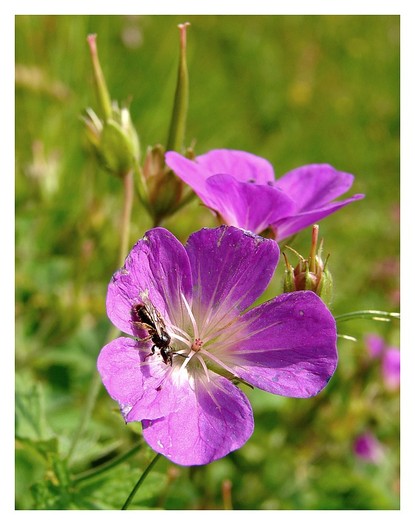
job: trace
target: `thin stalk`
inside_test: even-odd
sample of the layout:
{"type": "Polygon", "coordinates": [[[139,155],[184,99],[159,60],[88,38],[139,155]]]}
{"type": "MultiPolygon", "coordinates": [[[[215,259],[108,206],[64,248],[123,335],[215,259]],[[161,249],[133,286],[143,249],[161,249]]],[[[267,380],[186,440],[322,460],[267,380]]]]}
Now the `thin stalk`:
{"type": "MultiPolygon", "coordinates": [[[[66,459],[69,462],[77,446],[82,435],[83,435],[91,417],[101,385],[101,379],[98,373],[95,370],[91,382],[89,391],[87,396],[80,423],[75,433],[66,459]]],[[[119,331],[115,326],[111,326],[106,339],[106,343],[117,337],[119,331]]]]}
{"type": "MultiPolygon", "coordinates": [[[[124,197],[122,214],[121,219],[121,239],[118,263],[119,267],[123,265],[129,246],[130,222],[134,192],[134,186],[133,171],[129,171],[123,178],[124,190],[124,197]]],[[[92,413],[96,403],[101,384],[101,380],[98,373],[94,371],[89,390],[86,400],[80,423],[75,433],[66,460],[67,458],[68,464],[91,418],[92,413]]],[[[106,340],[106,344],[118,336],[119,330],[115,327],[111,325],[106,340]]]]}
{"type": "Polygon", "coordinates": [[[128,252],[129,247],[130,227],[130,222],[134,193],[134,184],[133,171],[131,170],[123,177],[124,193],[124,198],[121,227],[121,242],[119,256],[119,266],[121,267],[124,263],[125,258],[128,252]]]}
{"type": "Polygon", "coordinates": [[[148,466],[142,474],[122,507],[121,510],[127,510],[131,503],[137,491],[153,468],[161,456],[160,454],[156,454],[156,455],[148,466]]]}
{"type": "Polygon", "coordinates": [[[232,484],[230,480],[229,479],[225,479],[222,484],[222,494],[224,510],[233,510],[232,497],[232,484]]]}
{"type": "Polygon", "coordinates": [[[186,123],[188,108],[189,86],[189,82],[186,55],[186,31],[189,23],[179,24],[180,36],[180,52],[177,81],[172,115],[168,137],[167,141],[166,150],[181,151],[184,142],[186,123]]]}
{"type": "Polygon", "coordinates": [[[101,466],[87,471],[79,474],[73,477],[73,483],[79,483],[99,475],[111,469],[120,464],[132,456],[142,447],[142,443],[140,443],[125,453],[117,457],[101,466]]]}
{"type": "Polygon", "coordinates": [[[358,311],[341,314],[335,317],[336,322],[341,322],[349,320],[358,319],[372,319],[372,320],[388,322],[394,319],[400,319],[400,314],[395,312],[389,312],[374,310],[361,310],[363,311],[358,311]]]}

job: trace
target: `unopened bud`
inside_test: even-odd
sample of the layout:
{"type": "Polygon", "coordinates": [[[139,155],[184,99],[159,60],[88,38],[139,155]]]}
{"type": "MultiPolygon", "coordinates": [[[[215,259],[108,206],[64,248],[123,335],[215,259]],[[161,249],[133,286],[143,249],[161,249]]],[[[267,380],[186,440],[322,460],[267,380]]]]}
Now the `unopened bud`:
{"type": "Polygon", "coordinates": [[[89,35],[87,39],[90,49],[99,110],[98,115],[91,108],[87,109],[84,119],[88,139],[96,151],[99,160],[104,168],[115,175],[122,177],[135,168],[139,160],[140,152],[139,138],[131,119],[129,109],[125,107],[120,108],[116,102],[112,102],[110,97],[99,61],[96,42],[96,35],[89,35]]]}
{"type": "MultiPolygon", "coordinates": [[[[164,157],[165,153],[164,146],[157,145],[152,147],[148,148],[143,167],[143,175],[148,192],[148,196],[149,208],[153,216],[155,224],[159,224],[164,218],[169,216],[176,212],[188,199],[190,194],[193,198],[193,193],[186,186],[173,172],[165,163],[164,157]]],[[[192,158],[194,155],[192,148],[185,153],[188,158],[192,158]]]]}
{"type": "Polygon", "coordinates": [[[84,121],[86,128],[87,137],[97,154],[98,159],[103,167],[112,174],[122,177],[136,166],[138,162],[140,154],[140,149],[138,136],[132,123],[128,109],[124,108],[120,109],[114,105],[113,108],[112,118],[102,121],[98,117],[92,109],[87,109],[84,121]]]}
{"type": "Polygon", "coordinates": [[[327,265],[328,256],[323,264],[322,255],[322,241],[317,251],[318,231],[318,226],[314,225],[312,231],[312,240],[309,258],[305,259],[293,249],[287,246],[288,249],[296,254],[299,259],[299,261],[295,268],[292,267],[284,253],[286,267],[284,279],[284,292],[292,292],[302,290],[310,290],[315,292],[327,304],[331,303],[333,292],[333,281],[327,265]]]}

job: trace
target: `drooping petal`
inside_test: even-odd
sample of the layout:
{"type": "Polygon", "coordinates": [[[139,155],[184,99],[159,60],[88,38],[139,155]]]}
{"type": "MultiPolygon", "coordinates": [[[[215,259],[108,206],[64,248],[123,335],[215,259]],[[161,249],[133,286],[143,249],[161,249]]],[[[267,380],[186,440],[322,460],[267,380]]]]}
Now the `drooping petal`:
{"type": "Polygon", "coordinates": [[[128,338],[121,337],[107,344],[101,351],[98,358],[97,366],[103,382],[110,396],[118,402],[123,416],[126,422],[139,421],[143,419],[156,419],[167,415],[179,407],[183,397],[187,397],[188,381],[180,381],[180,366],[171,367],[164,364],[159,355],[151,355],[151,344],[128,338]]]}
{"type": "Polygon", "coordinates": [[[290,197],[276,187],[245,182],[241,182],[229,175],[215,175],[206,180],[206,187],[210,197],[210,206],[220,214],[226,224],[245,229],[259,234],[280,218],[291,214],[294,208],[294,203],[290,197]]]}
{"type": "Polygon", "coordinates": [[[279,258],[279,248],[275,242],[234,227],[223,226],[215,229],[203,229],[191,235],[186,246],[192,270],[193,292],[193,312],[201,327],[208,325],[212,327],[219,322],[225,323],[250,306],[265,290],[273,274],[279,258]]]}
{"type": "Polygon", "coordinates": [[[206,187],[206,181],[211,174],[207,169],[196,162],[188,159],[181,155],[175,152],[167,152],[165,155],[165,159],[166,163],[175,173],[179,177],[192,188],[205,205],[213,209],[214,209],[215,204],[212,200],[208,190],[206,187]]]}
{"type": "Polygon", "coordinates": [[[339,171],[327,164],[312,164],[297,168],[287,173],[277,180],[277,186],[291,196],[296,203],[296,212],[307,211],[322,207],[349,190],[353,183],[354,179],[354,175],[339,171]]]}
{"type": "Polygon", "coordinates": [[[107,299],[107,315],[116,327],[128,334],[135,334],[131,311],[132,307],[143,302],[143,294],[147,294],[149,299],[164,319],[180,325],[183,315],[181,293],[190,299],[192,286],[189,261],[183,245],[167,230],[163,228],[154,228],[146,233],[144,237],[133,247],[125,262],[125,266],[114,274],[108,288],[107,299]]]}
{"type": "Polygon", "coordinates": [[[234,179],[244,182],[255,182],[258,184],[265,184],[275,181],[274,170],[270,162],[263,158],[244,151],[221,149],[214,149],[205,154],[196,157],[196,162],[201,166],[208,170],[209,175],[224,174],[231,175],[234,179]]]}
{"type": "Polygon", "coordinates": [[[296,213],[290,216],[278,220],[271,225],[271,227],[274,231],[276,240],[280,241],[297,233],[303,229],[322,220],[324,218],[351,203],[364,198],[364,194],[357,194],[352,197],[341,201],[337,201],[322,207],[308,211],[296,213]]]}
{"type": "Polygon", "coordinates": [[[148,444],[156,451],[162,454],[175,463],[186,466],[207,464],[222,457],[244,445],[251,435],[254,427],[252,411],[250,404],[244,393],[226,379],[209,372],[209,381],[196,380],[192,388],[188,385],[186,398],[182,400],[177,410],[160,419],[143,421],[143,435],[148,444]]]}
{"type": "Polygon", "coordinates": [[[240,341],[234,345],[235,374],[252,385],[275,394],[291,397],[309,397],[315,395],[324,388],[334,372],[337,365],[336,332],[335,320],[326,306],[317,295],[310,291],[302,291],[282,295],[249,311],[240,318],[240,341]]]}

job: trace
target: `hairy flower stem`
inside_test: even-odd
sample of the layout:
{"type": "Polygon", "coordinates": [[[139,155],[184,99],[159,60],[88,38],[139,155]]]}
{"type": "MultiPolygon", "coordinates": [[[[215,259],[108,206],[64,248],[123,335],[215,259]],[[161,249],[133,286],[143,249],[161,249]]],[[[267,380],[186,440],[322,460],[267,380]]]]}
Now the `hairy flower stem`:
{"type": "MultiPolygon", "coordinates": [[[[121,239],[118,263],[119,267],[123,265],[129,249],[129,245],[130,223],[134,192],[134,186],[133,171],[129,171],[123,178],[124,190],[124,199],[121,220],[121,239]]],[[[84,433],[93,412],[101,385],[100,375],[94,370],[94,371],[82,416],[80,423],[75,433],[66,459],[69,463],[70,458],[72,457],[81,437],[84,433]]],[[[119,336],[119,330],[115,327],[111,325],[106,338],[107,343],[119,336]]]]}
{"type": "Polygon", "coordinates": [[[127,510],[131,503],[135,495],[139,488],[153,468],[157,462],[161,455],[162,454],[156,454],[156,455],[148,466],[142,474],[122,507],[121,510],[127,510]]]}
{"type": "Polygon", "coordinates": [[[377,321],[381,321],[388,322],[394,319],[400,319],[400,314],[395,312],[389,312],[373,310],[361,310],[363,311],[358,311],[341,314],[334,317],[337,323],[344,321],[356,319],[366,319],[368,318],[377,321]]]}

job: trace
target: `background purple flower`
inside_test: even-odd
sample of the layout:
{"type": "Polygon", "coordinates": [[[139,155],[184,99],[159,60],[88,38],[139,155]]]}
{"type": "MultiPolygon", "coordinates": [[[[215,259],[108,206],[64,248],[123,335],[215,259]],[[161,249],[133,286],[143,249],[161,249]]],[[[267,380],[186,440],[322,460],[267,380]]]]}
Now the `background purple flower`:
{"type": "Polygon", "coordinates": [[[400,386],[400,352],[399,348],[389,346],[385,340],[380,335],[371,333],[366,335],[365,342],[370,355],[374,359],[379,359],[381,363],[381,372],[385,386],[390,390],[397,390],[400,386]]]}
{"type": "Polygon", "coordinates": [[[377,358],[381,356],[386,346],[386,342],[379,334],[370,333],[365,336],[365,341],[369,354],[373,358],[377,358]]]}
{"type": "Polygon", "coordinates": [[[369,463],[379,463],[383,455],[382,447],[379,441],[371,432],[366,432],[361,434],[355,439],[354,446],[354,451],[357,457],[362,460],[369,463]]]}
{"type": "Polygon", "coordinates": [[[152,353],[152,341],[120,337],[103,348],[98,359],[98,369],[108,393],[119,402],[125,422],[142,421],[144,438],[152,448],[177,463],[184,465],[204,464],[220,458],[243,445],[253,432],[253,414],[248,398],[231,380],[240,379],[275,394],[294,397],[311,397],[323,389],[334,372],[337,362],[335,319],[318,296],[309,291],[284,294],[246,312],[265,290],[274,272],[279,256],[278,246],[275,242],[233,227],[222,227],[214,229],[203,229],[193,234],[185,247],[169,232],[161,227],[150,230],[133,248],[122,269],[115,273],[108,288],[107,303],[108,316],[118,328],[130,335],[142,337],[133,314],[136,306],[148,300],[160,314],[166,331],[171,338],[171,366],[163,360],[156,347],[152,353]]]}
{"type": "Polygon", "coordinates": [[[168,165],[179,177],[191,187],[207,207],[215,211],[226,224],[236,226],[259,234],[268,228],[272,228],[276,240],[282,240],[317,222],[346,205],[364,197],[360,193],[341,201],[333,201],[351,188],[354,179],[353,175],[339,171],[326,164],[311,164],[293,170],[276,180],[272,166],[267,160],[246,152],[233,150],[217,149],[197,157],[194,162],[174,152],[168,152],[165,157],[168,165]]]}
{"type": "Polygon", "coordinates": [[[397,390],[400,386],[400,352],[398,348],[389,347],[385,352],[383,356],[382,363],[382,373],[385,384],[388,389],[393,390],[397,390]]]}

